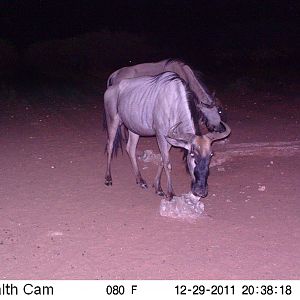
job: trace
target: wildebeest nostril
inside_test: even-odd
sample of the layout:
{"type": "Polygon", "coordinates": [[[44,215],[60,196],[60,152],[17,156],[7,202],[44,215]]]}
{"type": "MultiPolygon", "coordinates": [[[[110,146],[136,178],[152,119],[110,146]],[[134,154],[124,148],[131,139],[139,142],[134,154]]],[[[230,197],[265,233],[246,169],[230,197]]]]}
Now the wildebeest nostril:
{"type": "Polygon", "coordinates": [[[204,190],[200,188],[196,187],[197,188],[192,188],[192,192],[195,196],[202,197],[202,198],[206,197],[208,193],[207,188],[204,189],[204,190]]]}

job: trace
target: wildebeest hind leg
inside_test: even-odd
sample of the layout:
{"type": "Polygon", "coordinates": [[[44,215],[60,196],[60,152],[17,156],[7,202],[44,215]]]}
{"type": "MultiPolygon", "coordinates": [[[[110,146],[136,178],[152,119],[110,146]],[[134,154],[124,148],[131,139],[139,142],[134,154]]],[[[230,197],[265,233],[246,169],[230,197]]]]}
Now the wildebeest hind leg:
{"type": "Polygon", "coordinates": [[[136,149],[139,138],[139,135],[136,134],[128,130],[129,134],[128,140],[127,144],[126,149],[130,158],[133,168],[136,179],[136,183],[143,188],[147,188],[147,184],[145,180],[143,179],[139,170],[136,158],[136,149]]]}
{"type": "Polygon", "coordinates": [[[108,117],[107,120],[108,139],[107,144],[107,165],[105,177],[105,185],[109,186],[112,185],[111,168],[111,163],[113,148],[114,141],[119,124],[120,121],[118,117],[117,116],[112,120],[111,121],[108,117]]]}

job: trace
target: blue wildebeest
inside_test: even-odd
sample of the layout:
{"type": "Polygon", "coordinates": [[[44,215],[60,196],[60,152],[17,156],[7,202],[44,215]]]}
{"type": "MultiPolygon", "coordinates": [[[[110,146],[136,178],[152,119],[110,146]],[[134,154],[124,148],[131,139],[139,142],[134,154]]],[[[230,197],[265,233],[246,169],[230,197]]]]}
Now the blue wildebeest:
{"type": "Polygon", "coordinates": [[[174,194],[171,179],[171,165],[169,159],[169,151],[172,145],[176,147],[181,147],[187,150],[187,166],[192,179],[192,191],[195,195],[203,197],[207,196],[207,180],[210,160],[212,154],[211,145],[213,141],[224,138],[230,134],[230,128],[223,122],[225,132],[210,132],[205,135],[201,136],[198,120],[199,116],[194,93],[190,90],[188,86],[175,72],[165,72],[156,76],[147,76],[123,80],[119,83],[109,87],[104,94],[104,103],[108,134],[107,151],[107,168],[105,176],[105,185],[112,185],[111,168],[112,155],[122,141],[120,133],[120,127],[123,123],[128,128],[129,136],[126,148],[131,161],[136,179],[136,183],[145,189],[147,185],[139,170],[136,159],[136,148],[140,136],[156,136],[162,158],[162,162],[159,166],[154,182],[155,192],[160,195],[164,195],[160,182],[163,168],[167,177],[167,190],[166,197],[171,200],[174,194]]]}
{"type": "Polygon", "coordinates": [[[163,72],[169,71],[174,72],[187,83],[196,96],[196,104],[202,112],[202,118],[208,128],[215,131],[221,131],[225,129],[221,124],[221,118],[223,115],[222,109],[215,97],[209,94],[205,86],[191,68],[183,62],[179,60],[166,59],[158,62],[150,63],[144,63],[126,67],[117,70],[108,77],[107,86],[115,85],[124,79],[140,77],[141,76],[150,76],[157,75],[163,72]]]}

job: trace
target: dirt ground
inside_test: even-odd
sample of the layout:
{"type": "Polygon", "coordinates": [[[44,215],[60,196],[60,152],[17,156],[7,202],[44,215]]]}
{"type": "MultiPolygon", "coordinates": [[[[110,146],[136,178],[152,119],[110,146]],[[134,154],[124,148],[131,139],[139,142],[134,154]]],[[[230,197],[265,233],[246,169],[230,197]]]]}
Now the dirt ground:
{"type": "MultiPolygon", "coordinates": [[[[14,101],[2,101],[0,143],[1,147],[0,166],[0,279],[300,279],[300,133],[299,96],[290,92],[280,93],[271,91],[240,94],[236,92],[224,92],[219,95],[228,112],[228,123],[232,129],[232,133],[225,143],[214,143],[215,155],[209,178],[209,195],[203,199],[206,214],[194,224],[160,216],[159,209],[161,198],[155,195],[152,187],[143,190],[136,186],[129,159],[125,153],[114,159],[112,168],[113,184],[111,188],[104,185],[106,135],[102,128],[102,96],[87,96],[78,102],[64,101],[55,94],[48,96],[56,99],[56,103],[28,101],[30,96],[14,96],[14,101]]],[[[189,191],[190,180],[178,149],[171,149],[174,189],[178,195],[189,191]]],[[[142,173],[150,187],[157,168],[156,164],[140,162],[142,173]]],[[[140,152],[149,148],[158,154],[155,138],[141,138],[138,148],[140,152]]]]}

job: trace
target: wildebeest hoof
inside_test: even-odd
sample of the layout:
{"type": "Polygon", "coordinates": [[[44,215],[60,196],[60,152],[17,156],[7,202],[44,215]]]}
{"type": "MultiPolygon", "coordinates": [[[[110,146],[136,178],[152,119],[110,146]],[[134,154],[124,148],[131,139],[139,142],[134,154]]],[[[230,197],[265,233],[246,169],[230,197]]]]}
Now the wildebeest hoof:
{"type": "Polygon", "coordinates": [[[112,184],[112,178],[109,176],[108,175],[105,179],[105,185],[107,186],[111,186],[112,184]]]}
{"type": "Polygon", "coordinates": [[[111,180],[109,181],[110,180],[105,180],[105,185],[108,186],[112,186],[112,181],[111,180]]]}
{"type": "Polygon", "coordinates": [[[171,201],[175,195],[176,194],[171,193],[171,194],[166,195],[166,200],[171,201]]]}
{"type": "Polygon", "coordinates": [[[156,187],[156,185],[154,184],[151,186],[155,189],[155,193],[160,196],[165,196],[165,194],[162,189],[160,185],[158,186],[160,187],[156,187]]]}
{"type": "Polygon", "coordinates": [[[140,183],[139,185],[144,189],[148,188],[147,184],[145,183],[140,183]]]}
{"type": "Polygon", "coordinates": [[[165,196],[165,194],[162,189],[157,190],[155,191],[157,195],[161,196],[165,196]]]}
{"type": "Polygon", "coordinates": [[[147,183],[143,180],[141,180],[138,182],[137,183],[140,187],[144,189],[148,188],[147,183]]]}

